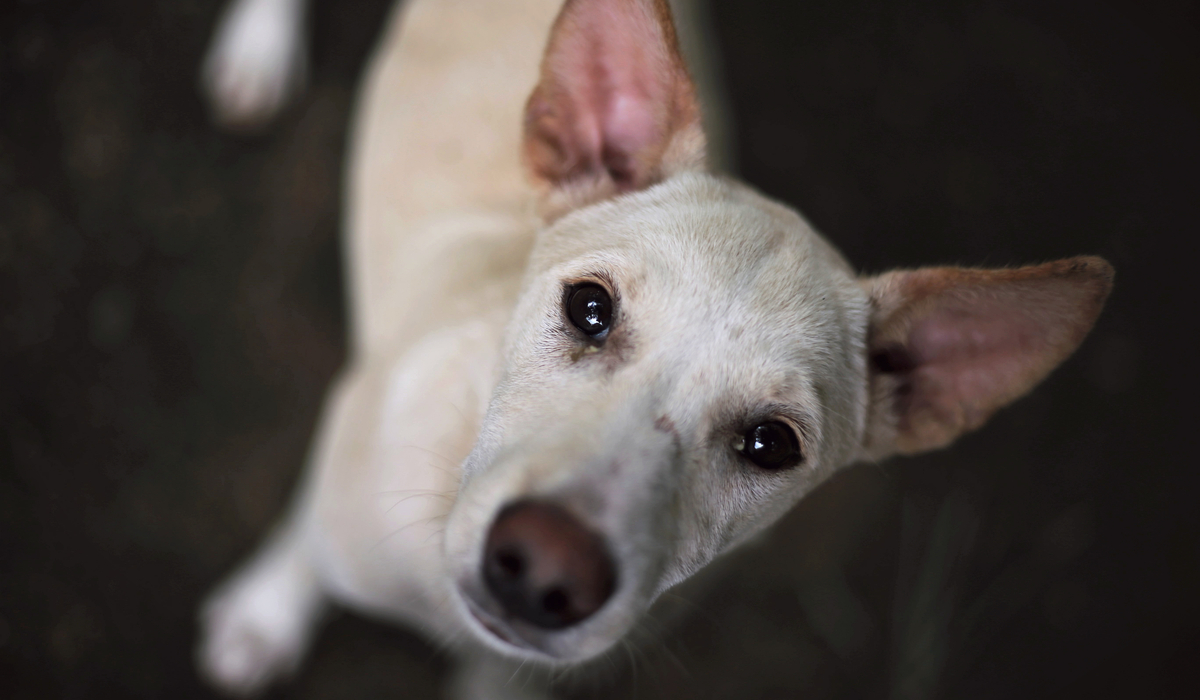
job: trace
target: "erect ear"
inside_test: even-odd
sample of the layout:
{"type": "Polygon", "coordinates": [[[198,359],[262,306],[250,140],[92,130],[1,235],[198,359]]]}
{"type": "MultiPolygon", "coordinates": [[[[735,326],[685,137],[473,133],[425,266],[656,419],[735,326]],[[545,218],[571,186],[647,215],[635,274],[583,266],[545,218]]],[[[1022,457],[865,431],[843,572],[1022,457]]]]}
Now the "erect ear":
{"type": "Polygon", "coordinates": [[[578,206],[621,192],[645,188],[680,170],[704,168],[705,142],[694,88],[678,48],[673,22],[666,0],[567,0],[553,27],[542,65],[540,81],[527,102],[524,129],[524,158],[533,179],[578,206]]]}
{"type": "Polygon", "coordinates": [[[873,307],[868,339],[870,355],[870,401],[866,453],[875,459],[895,452],[910,454],[944,446],[965,432],[978,428],[998,409],[1025,394],[1074,351],[1092,327],[1112,286],[1113,268],[1098,257],[1078,257],[1035,266],[1003,270],[936,268],[892,272],[864,280],[873,307]]]}

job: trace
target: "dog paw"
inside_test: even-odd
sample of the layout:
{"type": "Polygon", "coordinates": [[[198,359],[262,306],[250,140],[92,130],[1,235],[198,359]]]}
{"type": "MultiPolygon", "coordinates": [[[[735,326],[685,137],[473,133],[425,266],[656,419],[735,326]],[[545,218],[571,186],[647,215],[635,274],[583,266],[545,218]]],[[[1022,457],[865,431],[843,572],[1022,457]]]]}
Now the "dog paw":
{"type": "Polygon", "coordinates": [[[250,129],[262,126],[276,115],[280,109],[304,84],[306,71],[302,3],[297,0],[233,0],[220,22],[202,66],[201,82],[215,120],[222,126],[235,129],[250,129]]]}
{"type": "Polygon", "coordinates": [[[254,695],[273,681],[292,674],[298,666],[307,645],[308,631],[303,621],[296,619],[285,593],[267,587],[239,586],[235,584],[232,590],[220,592],[205,605],[201,613],[202,636],[197,653],[199,670],[215,686],[231,695],[244,696],[254,695]]]}

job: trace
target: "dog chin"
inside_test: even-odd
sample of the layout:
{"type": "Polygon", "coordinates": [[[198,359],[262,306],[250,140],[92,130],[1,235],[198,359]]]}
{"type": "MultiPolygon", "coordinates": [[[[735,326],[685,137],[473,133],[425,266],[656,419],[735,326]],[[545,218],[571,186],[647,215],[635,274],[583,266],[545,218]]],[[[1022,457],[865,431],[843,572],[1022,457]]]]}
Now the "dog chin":
{"type": "Polygon", "coordinates": [[[537,629],[496,611],[493,606],[481,601],[479,596],[472,595],[473,585],[455,585],[454,597],[461,617],[476,639],[492,649],[512,658],[553,666],[569,665],[583,662],[609,648],[616,640],[606,641],[592,638],[586,640],[578,638],[578,632],[564,635],[577,638],[573,640],[562,639],[564,633],[537,629]]]}
{"type": "Polygon", "coordinates": [[[559,660],[534,643],[526,639],[503,620],[489,613],[468,600],[464,600],[470,626],[485,643],[507,655],[524,659],[548,662],[552,663],[559,660]]]}
{"type": "Polygon", "coordinates": [[[533,661],[552,663],[565,661],[549,650],[539,636],[517,628],[506,616],[497,612],[479,596],[471,593],[477,586],[460,583],[454,587],[454,598],[463,620],[476,638],[487,646],[508,656],[533,661]]]}

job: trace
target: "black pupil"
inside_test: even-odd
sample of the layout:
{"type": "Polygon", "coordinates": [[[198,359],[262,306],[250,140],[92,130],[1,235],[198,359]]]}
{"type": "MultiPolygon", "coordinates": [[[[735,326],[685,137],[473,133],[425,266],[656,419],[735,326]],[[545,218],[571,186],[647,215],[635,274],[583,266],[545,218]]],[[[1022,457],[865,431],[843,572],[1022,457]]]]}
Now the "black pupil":
{"type": "Polygon", "coordinates": [[[799,446],[793,431],[780,422],[772,421],[755,426],[744,435],[744,455],[758,466],[765,469],[780,469],[793,466],[799,462],[801,458],[799,446]]]}
{"type": "Polygon", "coordinates": [[[585,285],[577,288],[571,292],[568,304],[568,315],[572,323],[586,334],[593,336],[601,334],[609,328],[612,311],[612,302],[607,292],[602,288],[596,285],[585,285]]]}

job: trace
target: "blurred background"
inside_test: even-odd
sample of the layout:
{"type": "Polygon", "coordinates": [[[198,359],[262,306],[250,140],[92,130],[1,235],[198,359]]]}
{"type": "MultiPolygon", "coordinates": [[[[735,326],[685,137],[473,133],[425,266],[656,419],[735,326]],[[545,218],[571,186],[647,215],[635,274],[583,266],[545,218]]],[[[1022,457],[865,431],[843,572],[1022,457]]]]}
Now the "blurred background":
{"type": "MultiPolygon", "coordinates": [[[[1091,338],[1048,382],[979,432],[938,454],[849,469],[813,494],[763,540],[729,557],[711,576],[673,592],[636,641],[563,686],[577,698],[1199,698],[1195,670],[1200,661],[1200,470],[1186,414],[1195,395],[1195,266],[1200,118],[1200,12],[1184,0],[1071,3],[1021,1],[713,0],[713,21],[736,128],[738,169],[749,182],[798,207],[864,271],[936,263],[1002,266],[1095,252],[1117,266],[1116,290],[1091,338]]],[[[212,127],[196,87],[198,66],[221,4],[215,0],[6,0],[0,8],[0,696],[7,698],[210,697],[191,667],[197,601],[257,543],[290,495],[326,385],[344,356],[344,305],[337,234],[344,141],[358,76],[388,9],[388,0],[315,2],[309,89],[268,130],[235,136],[212,127]]],[[[438,697],[449,661],[413,634],[343,613],[331,622],[295,681],[272,692],[287,698],[438,697]]]]}

